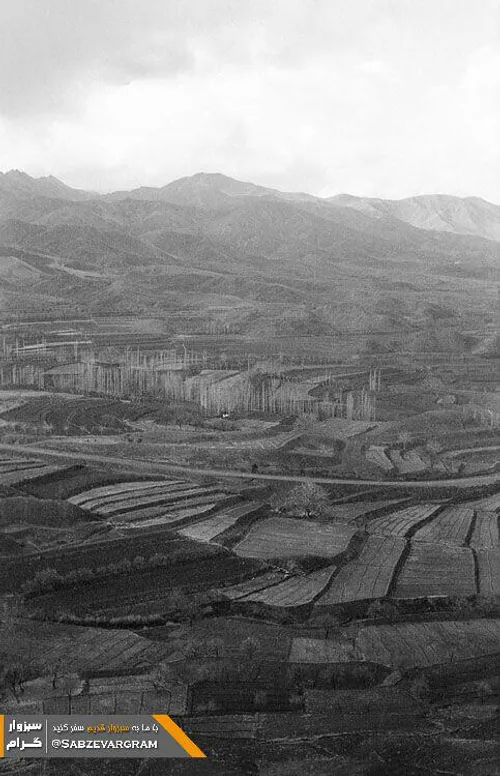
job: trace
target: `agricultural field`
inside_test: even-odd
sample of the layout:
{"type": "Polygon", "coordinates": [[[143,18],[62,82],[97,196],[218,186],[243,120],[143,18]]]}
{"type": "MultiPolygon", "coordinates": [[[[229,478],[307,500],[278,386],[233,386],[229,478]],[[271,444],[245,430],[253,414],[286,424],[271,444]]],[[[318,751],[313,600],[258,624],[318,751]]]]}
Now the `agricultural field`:
{"type": "Polygon", "coordinates": [[[468,503],[468,506],[478,509],[483,510],[494,512],[500,512],[500,492],[487,497],[473,501],[468,503]]]}
{"type": "Polygon", "coordinates": [[[495,549],[480,549],[476,550],[476,554],[478,566],[479,588],[481,595],[488,596],[500,596],[500,550],[498,547],[495,549]]]}
{"type": "Polygon", "coordinates": [[[471,596],[477,593],[475,579],[474,557],[471,549],[444,544],[429,544],[422,542],[412,541],[410,552],[396,581],[393,596],[397,598],[410,598],[444,596],[471,596]]]}
{"type": "Polygon", "coordinates": [[[499,515],[495,512],[478,509],[475,512],[475,523],[470,542],[470,546],[475,548],[494,549],[500,547],[499,522],[499,515]]]}
{"type": "Polygon", "coordinates": [[[461,546],[466,544],[473,522],[475,511],[468,506],[449,506],[430,522],[418,529],[414,536],[415,541],[424,542],[451,544],[461,546]]]}
{"type": "Polygon", "coordinates": [[[107,519],[118,519],[130,513],[135,517],[142,511],[151,508],[169,506],[181,502],[185,507],[195,499],[216,500],[224,495],[218,487],[206,488],[200,488],[190,483],[180,487],[172,487],[167,486],[163,489],[157,489],[151,494],[128,496],[123,496],[120,500],[111,503],[101,502],[94,506],[89,507],[89,511],[107,519]]]}
{"type": "Polygon", "coordinates": [[[56,465],[50,465],[45,463],[41,460],[15,457],[0,459],[0,486],[15,486],[48,477],[51,475],[64,474],[72,469],[72,466],[56,465]]]}
{"type": "Polygon", "coordinates": [[[28,665],[45,666],[50,670],[57,665],[64,665],[64,670],[68,672],[78,671],[105,672],[110,673],[154,667],[168,651],[163,644],[144,639],[134,633],[124,630],[106,630],[39,622],[32,620],[23,620],[11,624],[6,628],[0,626],[0,658],[15,657],[25,659],[28,665]]]}
{"type": "Polygon", "coordinates": [[[298,637],[293,640],[289,659],[291,663],[329,663],[365,661],[382,664],[389,667],[414,668],[437,666],[454,661],[466,661],[485,656],[497,656],[500,636],[500,620],[496,619],[453,621],[418,623],[401,623],[389,625],[366,626],[340,637],[326,640],[298,637]]]}
{"type": "MultiPolygon", "coordinates": [[[[60,500],[68,500],[78,494],[87,490],[131,480],[130,475],[111,467],[104,466],[98,469],[91,466],[82,466],[76,465],[70,470],[63,470],[60,476],[54,475],[47,481],[43,480],[35,480],[23,483],[17,488],[27,495],[31,495],[39,499],[60,500]]],[[[137,474],[136,482],[146,482],[154,479],[146,476],[137,474]]]]}
{"type": "MultiPolygon", "coordinates": [[[[210,514],[220,507],[220,503],[212,502],[204,503],[187,508],[172,507],[168,512],[156,510],[149,511],[155,516],[146,518],[139,512],[137,518],[133,515],[127,515],[127,521],[121,520],[114,524],[119,528],[121,535],[125,532],[141,532],[147,528],[152,528],[164,526],[176,528],[180,525],[190,524],[193,518],[200,521],[206,514],[210,514]]],[[[196,503],[195,499],[190,503],[196,503]]]]}
{"type": "Polygon", "coordinates": [[[261,502],[247,502],[222,510],[216,515],[200,522],[179,530],[179,534],[198,541],[209,542],[214,539],[241,520],[257,513],[262,509],[263,505],[261,502]]]}
{"type": "Polygon", "coordinates": [[[425,522],[442,508],[441,504],[438,503],[434,504],[417,504],[381,517],[376,518],[370,521],[367,526],[367,530],[374,535],[387,535],[403,537],[407,537],[410,531],[420,524],[425,522]]]}
{"type": "Polygon", "coordinates": [[[205,514],[208,510],[212,510],[226,498],[226,493],[216,486],[205,488],[187,480],[163,480],[158,481],[124,482],[101,487],[79,493],[69,499],[71,503],[96,515],[114,525],[135,528],[176,524],[205,514]]]}
{"type": "Polygon", "coordinates": [[[365,433],[378,427],[378,423],[364,421],[362,420],[349,420],[341,418],[333,418],[331,419],[317,422],[307,428],[308,437],[315,438],[319,441],[323,440],[345,440],[365,433]]]}
{"type": "Polygon", "coordinates": [[[21,588],[22,583],[31,578],[41,569],[52,568],[64,575],[76,569],[99,569],[124,560],[132,560],[138,556],[149,558],[156,554],[167,554],[184,553],[189,557],[208,556],[219,551],[216,548],[191,542],[166,529],[154,529],[141,532],[140,536],[135,535],[122,537],[114,535],[103,539],[55,549],[47,549],[40,553],[26,555],[22,568],[14,561],[7,559],[0,565],[0,592],[17,591],[21,588]]]}
{"type": "Polygon", "coordinates": [[[47,500],[41,501],[33,497],[23,495],[0,499],[0,528],[11,528],[15,526],[27,524],[34,526],[57,529],[64,529],[71,528],[80,523],[87,523],[93,525],[99,525],[99,521],[94,517],[83,510],[72,504],[56,500],[47,500]]]}
{"type": "Polygon", "coordinates": [[[340,604],[352,601],[379,598],[387,595],[398,563],[406,545],[405,539],[394,536],[369,536],[357,557],[342,567],[334,577],[326,593],[318,598],[316,602],[317,606],[326,606],[340,604]]]}
{"type": "Polygon", "coordinates": [[[230,600],[237,600],[246,598],[253,594],[278,584],[288,579],[290,575],[285,571],[271,571],[249,579],[238,584],[222,588],[218,591],[221,595],[230,600]]]}
{"type": "Polygon", "coordinates": [[[102,398],[74,397],[62,394],[43,393],[39,395],[28,395],[19,406],[10,407],[0,404],[0,421],[5,424],[29,428],[40,428],[51,434],[76,436],[81,435],[120,433],[132,429],[135,422],[149,420],[160,423],[168,419],[162,402],[151,400],[130,400],[111,398],[102,398]]]}
{"type": "Polygon", "coordinates": [[[135,481],[131,482],[126,481],[94,488],[80,492],[67,500],[72,503],[83,508],[90,509],[97,504],[122,499],[129,494],[139,493],[152,491],[156,489],[178,484],[179,480],[169,480],[162,479],[142,482],[135,481]]]}
{"type": "Polygon", "coordinates": [[[372,445],[365,454],[368,461],[386,472],[390,472],[394,468],[394,464],[387,454],[387,448],[383,446],[372,445]]]}
{"type": "Polygon", "coordinates": [[[393,465],[400,474],[417,474],[423,472],[428,468],[426,464],[415,450],[411,450],[405,453],[401,453],[396,450],[390,450],[388,455],[393,465]]]}
{"type": "MultiPolygon", "coordinates": [[[[172,560],[156,568],[146,569],[136,569],[116,575],[99,577],[99,595],[95,594],[95,583],[80,584],[76,587],[67,587],[32,599],[33,608],[51,618],[55,612],[62,611],[81,616],[127,616],[133,614],[165,614],[173,604],[175,594],[180,591],[189,596],[204,594],[225,584],[235,584],[260,571],[259,566],[250,560],[226,555],[210,545],[193,543],[194,547],[188,549],[184,546],[180,558],[175,555],[175,544],[170,548],[172,560]]],[[[158,553],[170,556],[167,545],[158,545],[158,553]]],[[[140,543],[136,553],[141,553],[140,543]]]]}
{"type": "Polygon", "coordinates": [[[64,471],[64,467],[61,466],[41,465],[28,470],[11,472],[0,476],[0,484],[6,486],[12,486],[21,485],[25,483],[58,474],[64,471]]]}
{"type": "Polygon", "coordinates": [[[238,599],[243,602],[250,601],[278,607],[294,607],[312,603],[322,592],[329,583],[335,571],[336,567],[332,565],[307,575],[295,576],[261,590],[250,593],[238,599]]]}
{"type": "MultiPolygon", "coordinates": [[[[73,505],[58,501],[39,501],[32,497],[16,496],[0,499],[0,537],[4,538],[8,536],[16,542],[17,547],[13,545],[11,549],[15,554],[20,546],[24,552],[34,552],[52,547],[87,541],[99,534],[102,527],[99,521],[73,505]]],[[[3,540],[0,548],[0,554],[9,555],[8,547],[3,540]]]]}
{"type": "Polygon", "coordinates": [[[404,506],[405,500],[385,499],[376,499],[365,501],[354,501],[350,503],[335,504],[331,507],[335,519],[362,523],[366,519],[388,512],[393,512],[395,508],[404,506]]]}
{"type": "Polygon", "coordinates": [[[261,521],[251,528],[247,536],[234,547],[234,551],[240,556],[265,560],[273,558],[291,558],[295,556],[315,555],[327,558],[333,557],[346,549],[350,541],[356,532],[356,528],[345,523],[331,524],[325,524],[307,520],[300,520],[289,518],[273,517],[261,521]]]}

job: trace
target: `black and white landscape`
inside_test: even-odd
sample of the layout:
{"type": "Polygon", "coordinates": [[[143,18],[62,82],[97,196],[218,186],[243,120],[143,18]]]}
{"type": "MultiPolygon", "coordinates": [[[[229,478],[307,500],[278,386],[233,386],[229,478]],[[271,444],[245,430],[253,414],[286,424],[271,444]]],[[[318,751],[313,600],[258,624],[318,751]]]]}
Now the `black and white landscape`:
{"type": "Polygon", "coordinates": [[[497,703],[500,624],[500,253],[498,3],[471,4],[470,0],[386,1],[145,0],[75,4],[60,0],[25,0],[0,9],[0,145],[0,495],[0,710],[7,714],[170,714],[204,752],[208,760],[66,760],[0,765],[0,774],[160,776],[171,774],[358,776],[494,776],[498,771],[497,703]]]}

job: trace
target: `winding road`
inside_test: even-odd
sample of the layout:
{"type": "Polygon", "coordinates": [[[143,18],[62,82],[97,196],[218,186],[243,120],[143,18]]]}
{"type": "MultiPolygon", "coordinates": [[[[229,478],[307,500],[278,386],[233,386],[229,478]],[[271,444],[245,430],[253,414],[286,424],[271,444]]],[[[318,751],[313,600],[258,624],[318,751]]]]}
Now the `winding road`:
{"type": "Polygon", "coordinates": [[[244,472],[236,470],[198,468],[172,463],[168,461],[156,462],[152,461],[56,450],[38,447],[0,444],[0,451],[15,454],[49,458],[55,460],[72,461],[76,463],[111,466],[134,472],[164,476],[174,473],[182,473],[186,475],[209,476],[220,478],[230,478],[267,481],[296,482],[314,481],[319,484],[330,485],[350,485],[378,489],[386,486],[403,490],[413,489],[418,491],[433,488],[454,488],[462,490],[484,486],[489,487],[498,483],[500,488],[500,472],[484,475],[450,479],[424,480],[419,481],[409,480],[372,480],[269,474],[244,472]]]}

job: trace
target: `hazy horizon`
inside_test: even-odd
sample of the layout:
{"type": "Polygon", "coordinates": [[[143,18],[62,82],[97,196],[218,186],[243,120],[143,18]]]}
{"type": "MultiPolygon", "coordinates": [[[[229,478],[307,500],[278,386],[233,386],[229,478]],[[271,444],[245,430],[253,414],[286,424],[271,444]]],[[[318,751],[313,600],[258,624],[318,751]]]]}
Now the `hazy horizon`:
{"type": "Polygon", "coordinates": [[[390,201],[396,201],[419,197],[452,197],[460,199],[469,199],[482,200],[500,207],[499,203],[484,198],[474,194],[474,193],[462,196],[455,195],[442,191],[424,191],[396,198],[386,197],[372,197],[362,194],[355,194],[345,191],[340,191],[323,196],[314,194],[301,187],[293,191],[280,188],[278,186],[266,185],[257,180],[240,180],[218,170],[211,171],[201,170],[190,175],[182,175],[177,178],[152,186],[145,184],[121,189],[103,188],[99,190],[95,189],[86,189],[72,184],[56,175],[50,174],[43,176],[36,176],[27,171],[16,168],[12,168],[8,170],[0,170],[0,175],[7,175],[11,173],[18,173],[25,174],[35,180],[54,178],[71,188],[78,189],[99,196],[105,196],[109,194],[115,194],[121,191],[127,193],[137,188],[161,188],[180,180],[202,175],[219,175],[237,180],[241,183],[247,183],[266,188],[273,189],[286,194],[304,194],[322,199],[338,196],[350,196],[362,198],[379,199],[390,201]]]}
{"type": "Polygon", "coordinates": [[[323,197],[341,193],[394,199],[435,192],[500,201],[500,88],[500,11],[497,0],[483,0],[480,8],[470,0],[336,0],[252,0],[251,4],[230,0],[120,0],[91,0],[77,4],[64,0],[3,2],[0,13],[0,169],[20,168],[35,177],[52,174],[73,187],[100,192],[160,185],[205,169],[287,191],[304,191],[323,197]]]}

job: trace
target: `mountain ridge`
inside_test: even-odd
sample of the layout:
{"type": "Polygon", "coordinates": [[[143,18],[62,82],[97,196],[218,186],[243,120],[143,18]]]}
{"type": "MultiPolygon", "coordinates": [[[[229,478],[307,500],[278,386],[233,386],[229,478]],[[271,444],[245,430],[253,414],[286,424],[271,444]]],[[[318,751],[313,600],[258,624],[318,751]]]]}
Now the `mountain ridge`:
{"type": "Polygon", "coordinates": [[[303,194],[289,194],[205,172],[175,181],[160,189],[145,187],[129,194],[99,195],[73,190],[51,177],[37,181],[18,171],[0,177],[0,275],[0,319],[8,322],[14,317],[105,315],[159,316],[169,337],[229,330],[236,335],[266,342],[275,339],[279,350],[285,340],[312,336],[311,345],[319,351],[347,355],[357,352],[411,352],[436,349],[459,353],[482,346],[494,333],[498,300],[495,289],[500,280],[500,241],[458,229],[423,228],[399,217],[415,220],[413,207],[428,214],[436,205],[478,208],[491,220],[482,225],[492,231],[497,207],[473,198],[456,202],[448,198],[409,200],[410,212],[400,213],[389,200],[366,201],[345,195],[333,202],[303,194]]]}
{"type": "Polygon", "coordinates": [[[71,202],[98,201],[112,203],[128,200],[140,200],[146,202],[162,202],[180,206],[212,211],[233,207],[240,198],[270,199],[288,202],[308,203],[312,205],[351,208],[374,219],[391,218],[424,230],[477,236],[500,242],[500,206],[476,196],[459,197],[446,194],[424,194],[398,199],[389,199],[357,196],[344,193],[324,198],[311,195],[304,192],[286,192],[248,182],[244,182],[222,174],[201,172],[177,179],[161,187],[141,187],[129,190],[100,194],[72,188],[53,176],[34,178],[18,170],[0,173],[0,216],[15,217],[14,206],[38,198],[71,202]]]}

